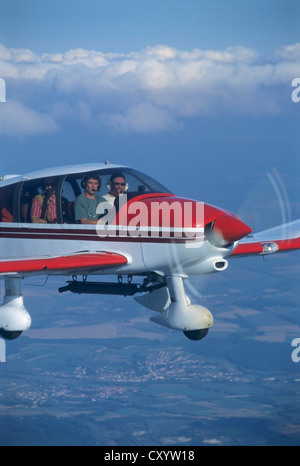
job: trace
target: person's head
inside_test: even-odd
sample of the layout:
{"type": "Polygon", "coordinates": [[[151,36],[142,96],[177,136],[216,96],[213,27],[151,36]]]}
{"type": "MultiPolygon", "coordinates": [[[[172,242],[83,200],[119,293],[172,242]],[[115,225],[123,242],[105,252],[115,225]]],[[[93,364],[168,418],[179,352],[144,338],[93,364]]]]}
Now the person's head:
{"type": "Polygon", "coordinates": [[[86,195],[90,197],[94,197],[101,187],[101,181],[99,176],[91,173],[84,176],[84,177],[81,184],[83,189],[84,189],[86,195]]]}
{"type": "Polygon", "coordinates": [[[126,190],[127,186],[125,176],[121,173],[116,173],[111,176],[109,183],[109,187],[110,191],[109,194],[115,197],[118,197],[123,194],[126,190]]]}
{"type": "Polygon", "coordinates": [[[55,193],[57,184],[57,180],[54,178],[46,178],[44,181],[44,193],[45,191],[46,195],[51,196],[55,193]]]}

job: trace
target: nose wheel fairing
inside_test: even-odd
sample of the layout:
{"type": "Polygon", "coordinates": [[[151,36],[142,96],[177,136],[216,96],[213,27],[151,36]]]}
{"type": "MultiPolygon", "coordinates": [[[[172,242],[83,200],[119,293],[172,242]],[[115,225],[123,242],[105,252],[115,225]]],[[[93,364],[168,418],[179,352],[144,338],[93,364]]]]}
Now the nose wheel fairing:
{"type": "Polygon", "coordinates": [[[151,321],[159,325],[176,330],[180,330],[184,332],[185,336],[190,339],[195,341],[204,338],[213,324],[213,317],[209,310],[200,305],[192,305],[188,297],[186,296],[183,283],[183,278],[178,276],[171,276],[166,278],[167,284],[167,288],[169,295],[169,300],[161,303],[161,309],[157,316],[151,317],[151,321]]]}

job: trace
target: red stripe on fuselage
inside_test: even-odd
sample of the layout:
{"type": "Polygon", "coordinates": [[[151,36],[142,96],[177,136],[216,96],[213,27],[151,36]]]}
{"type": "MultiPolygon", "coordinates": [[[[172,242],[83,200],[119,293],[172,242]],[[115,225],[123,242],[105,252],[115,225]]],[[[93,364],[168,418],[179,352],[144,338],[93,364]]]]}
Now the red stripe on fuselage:
{"type": "Polygon", "coordinates": [[[0,227],[0,239],[17,239],[40,240],[64,240],[87,241],[136,242],[140,243],[144,242],[163,243],[172,243],[177,242],[182,243],[194,241],[202,241],[205,239],[203,235],[196,232],[194,236],[186,237],[183,231],[182,236],[178,236],[178,233],[171,232],[169,237],[165,236],[165,232],[155,232],[155,235],[151,232],[139,232],[139,229],[135,232],[125,231],[117,231],[112,235],[103,236],[97,232],[96,228],[87,230],[83,229],[41,229],[18,227],[8,228],[0,227]]]}

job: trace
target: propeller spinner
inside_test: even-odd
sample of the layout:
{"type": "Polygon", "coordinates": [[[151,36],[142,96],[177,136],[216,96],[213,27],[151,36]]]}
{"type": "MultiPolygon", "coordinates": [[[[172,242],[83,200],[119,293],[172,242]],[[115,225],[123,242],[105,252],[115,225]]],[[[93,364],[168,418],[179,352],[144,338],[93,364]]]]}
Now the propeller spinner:
{"type": "Polygon", "coordinates": [[[252,229],[247,225],[237,216],[229,212],[221,211],[211,206],[206,206],[205,211],[205,216],[206,222],[205,231],[207,239],[213,244],[218,247],[225,247],[235,242],[240,240],[248,235],[252,232],[252,229]]]}

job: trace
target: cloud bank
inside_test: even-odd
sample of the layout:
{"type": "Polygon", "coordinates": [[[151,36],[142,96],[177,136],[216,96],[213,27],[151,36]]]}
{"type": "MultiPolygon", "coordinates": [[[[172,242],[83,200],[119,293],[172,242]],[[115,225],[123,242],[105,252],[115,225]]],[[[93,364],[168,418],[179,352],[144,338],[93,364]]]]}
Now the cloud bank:
{"type": "Polygon", "coordinates": [[[109,128],[117,132],[147,133],[172,130],[185,125],[188,118],[213,117],[232,115],[244,116],[275,115],[289,111],[292,80],[300,74],[300,43],[279,48],[268,58],[261,56],[257,51],[240,46],[232,47],[221,51],[207,50],[180,51],[168,46],[149,47],[143,51],[126,54],[106,54],[93,50],[76,49],[61,53],[37,55],[32,50],[18,49],[9,49],[0,44],[0,77],[7,81],[7,103],[0,105],[0,134],[14,136],[57,132],[66,121],[87,125],[95,129],[109,128]]]}

